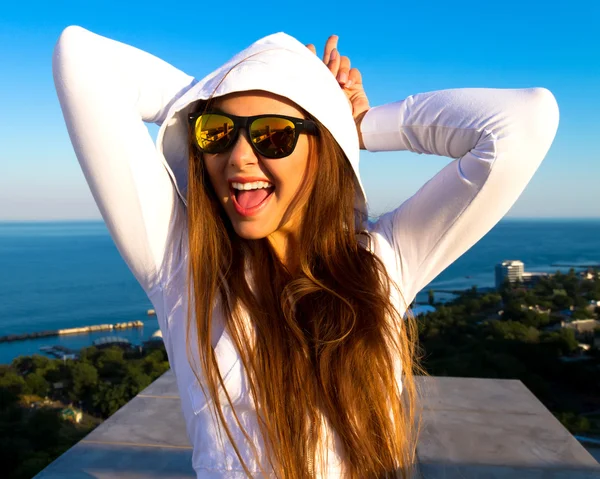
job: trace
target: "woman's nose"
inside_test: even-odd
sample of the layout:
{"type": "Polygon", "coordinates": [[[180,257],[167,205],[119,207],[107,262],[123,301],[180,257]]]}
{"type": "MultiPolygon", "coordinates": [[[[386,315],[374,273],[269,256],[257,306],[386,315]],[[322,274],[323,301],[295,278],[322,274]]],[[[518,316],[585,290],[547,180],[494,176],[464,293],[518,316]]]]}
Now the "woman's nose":
{"type": "Polygon", "coordinates": [[[256,153],[251,145],[246,132],[241,131],[230,151],[229,163],[233,166],[241,167],[242,166],[251,163],[256,163],[258,160],[256,153]]]}

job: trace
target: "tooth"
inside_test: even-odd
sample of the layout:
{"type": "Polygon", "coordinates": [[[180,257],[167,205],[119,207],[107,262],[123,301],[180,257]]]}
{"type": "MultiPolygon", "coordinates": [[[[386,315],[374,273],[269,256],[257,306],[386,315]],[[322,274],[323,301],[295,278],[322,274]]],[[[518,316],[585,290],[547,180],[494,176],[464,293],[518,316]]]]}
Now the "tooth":
{"type": "Polygon", "coordinates": [[[258,182],[246,183],[242,183],[232,182],[232,186],[234,189],[243,190],[251,190],[265,188],[270,188],[273,186],[271,183],[264,181],[256,181],[258,182]]]}

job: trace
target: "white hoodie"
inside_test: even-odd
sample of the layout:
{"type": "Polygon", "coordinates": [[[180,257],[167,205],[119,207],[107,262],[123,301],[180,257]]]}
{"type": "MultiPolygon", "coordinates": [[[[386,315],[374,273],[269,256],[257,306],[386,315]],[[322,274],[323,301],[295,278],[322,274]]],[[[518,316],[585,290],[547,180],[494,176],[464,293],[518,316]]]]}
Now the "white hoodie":
{"type": "MultiPolygon", "coordinates": [[[[236,91],[260,89],[286,96],[320,120],[338,141],[359,177],[357,133],[344,94],[324,64],[293,37],[280,33],[259,40],[200,82],[154,56],[124,44],[97,35],[79,27],[67,27],[57,42],[53,60],[54,80],[72,144],[96,202],[119,251],[155,307],[170,363],[176,376],[188,434],[193,447],[193,465],[198,478],[246,478],[232,445],[210,413],[210,399],[204,396],[186,356],[186,277],[187,251],[185,219],[186,166],[185,115],[189,102],[236,91]],[[143,122],[162,124],[155,146],[143,122]]],[[[372,108],[363,119],[360,132],[369,151],[406,150],[449,157],[454,159],[399,207],[364,226],[373,236],[372,251],[380,258],[399,287],[406,304],[395,299],[402,315],[417,293],[489,231],[510,209],[534,174],[549,149],[558,127],[558,107],[552,94],[547,89],[457,89],[418,94],[397,102],[372,108]]],[[[240,358],[224,326],[219,304],[213,309],[214,333],[212,340],[221,373],[239,417],[260,453],[264,450],[240,358]]],[[[260,470],[242,434],[238,433],[231,409],[225,400],[224,413],[247,465],[257,478],[260,470]]],[[[327,470],[320,471],[321,477],[341,477],[342,452],[337,446],[334,433],[324,441],[328,455],[327,470]]],[[[357,196],[357,205],[366,211],[364,192],[357,196]]]]}

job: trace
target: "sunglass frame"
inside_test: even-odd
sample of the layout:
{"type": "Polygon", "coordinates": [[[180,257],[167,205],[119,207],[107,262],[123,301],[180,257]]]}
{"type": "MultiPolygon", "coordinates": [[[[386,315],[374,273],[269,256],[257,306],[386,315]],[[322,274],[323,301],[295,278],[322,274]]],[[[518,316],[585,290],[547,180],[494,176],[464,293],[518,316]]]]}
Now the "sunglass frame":
{"type": "Polygon", "coordinates": [[[247,132],[249,142],[257,153],[265,158],[274,159],[284,158],[292,154],[296,147],[300,134],[303,133],[314,135],[318,135],[318,130],[316,124],[313,120],[299,118],[277,114],[265,114],[250,116],[238,116],[218,111],[212,111],[208,112],[197,112],[188,114],[188,122],[194,138],[194,142],[196,146],[201,152],[211,154],[219,154],[225,152],[235,144],[242,128],[247,132]],[[265,155],[251,139],[250,127],[253,122],[265,118],[275,118],[287,120],[293,123],[295,128],[294,142],[289,152],[283,155],[273,156],[265,155]],[[196,133],[196,122],[201,116],[210,114],[223,116],[232,120],[234,133],[225,147],[220,151],[211,153],[206,151],[200,146],[196,133]]]}

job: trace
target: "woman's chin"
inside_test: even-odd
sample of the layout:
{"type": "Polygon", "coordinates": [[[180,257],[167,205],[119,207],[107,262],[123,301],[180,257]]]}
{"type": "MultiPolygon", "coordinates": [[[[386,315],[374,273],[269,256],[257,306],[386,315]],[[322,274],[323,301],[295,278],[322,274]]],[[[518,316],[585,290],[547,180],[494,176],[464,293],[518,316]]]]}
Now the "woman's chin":
{"type": "Polygon", "coordinates": [[[267,237],[270,233],[264,225],[252,224],[248,222],[234,222],[234,228],[237,234],[242,238],[248,240],[256,240],[261,239],[267,237]]]}

